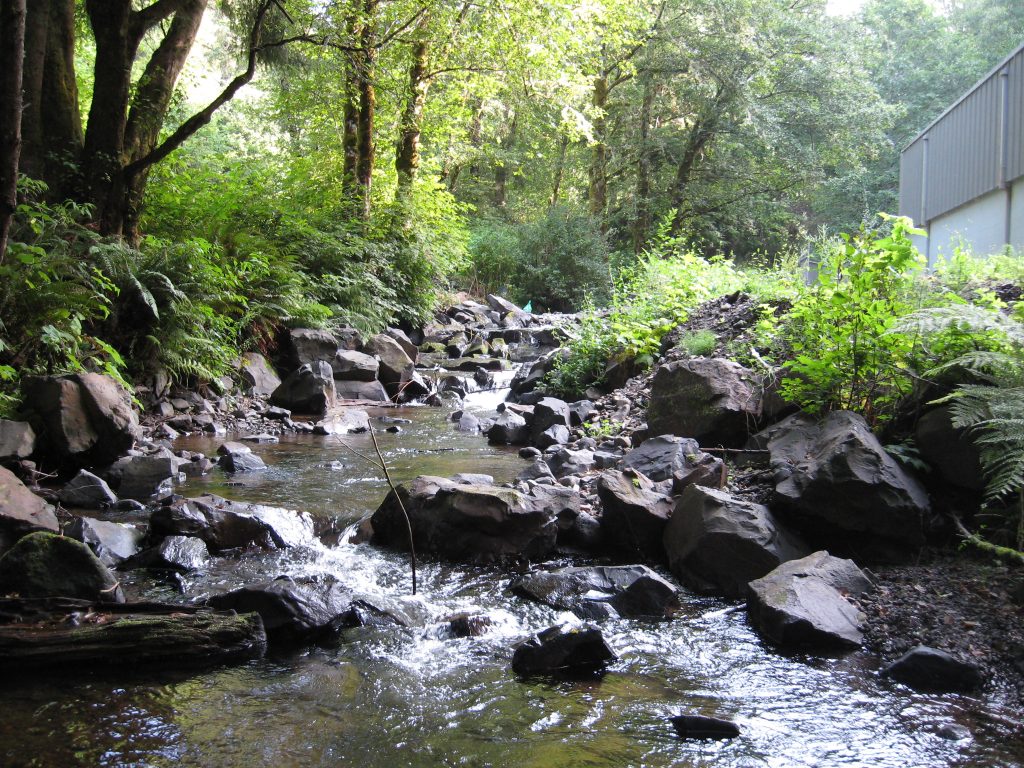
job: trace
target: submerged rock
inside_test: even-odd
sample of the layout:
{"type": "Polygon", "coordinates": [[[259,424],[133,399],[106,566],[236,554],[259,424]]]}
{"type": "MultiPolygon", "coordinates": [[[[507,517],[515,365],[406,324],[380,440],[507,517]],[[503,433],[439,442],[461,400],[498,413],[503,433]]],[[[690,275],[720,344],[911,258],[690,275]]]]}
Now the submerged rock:
{"type": "Polygon", "coordinates": [[[584,619],[622,618],[670,618],[679,606],[679,593],[676,587],[646,566],[627,566],[570,567],[548,572],[542,571],[531,573],[513,583],[510,588],[516,593],[560,609],[569,610],[584,619]]]}
{"type": "Polygon", "coordinates": [[[678,735],[684,739],[727,739],[739,737],[741,730],[733,721],[702,715],[689,714],[672,717],[670,722],[678,735]]]}
{"type": "Polygon", "coordinates": [[[517,646],[513,654],[512,668],[519,675],[555,674],[568,676],[589,675],[600,672],[611,662],[617,659],[617,655],[605,640],[600,630],[592,625],[575,626],[557,625],[543,631],[517,646]]]}

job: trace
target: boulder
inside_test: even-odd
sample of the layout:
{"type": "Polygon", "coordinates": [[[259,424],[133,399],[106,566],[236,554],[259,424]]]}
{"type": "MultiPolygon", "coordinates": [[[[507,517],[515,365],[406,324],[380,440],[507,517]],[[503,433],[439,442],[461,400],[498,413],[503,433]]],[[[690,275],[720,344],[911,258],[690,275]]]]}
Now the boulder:
{"type": "Polygon", "coordinates": [[[208,547],[202,539],[190,536],[167,536],[158,545],[140,553],[126,562],[123,568],[144,568],[182,572],[192,571],[202,568],[210,558],[208,547]]]}
{"type": "Polygon", "coordinates": [[[41,498],[30,491],[15,475],[5,468],[0,467],[0,553],[21,536],[34,531],[48,531],[55,532],[59,530],[58,522],[52,508],[41,498]]]}
{"type": "Polygon", "coordinates": [[[338,409],[332,409],[326,418],[317,424],[314,429],[314,433],[324,435],[364,433],[370,430],[369,416],[365,410],[347,407],[338,409]]]}
{"type": "Polygon", "coordinates": [[[674,493],[681,493],[689,484],[713,485],[717,486],[722,478],[724,467],[722,460],[701,451],[696,440],[670,435],[662,435],[645,440],[639,447],[626,452],[621,461],[622,468],[636,471],[657,482],[671,480],[674,493]]]}
{"type": "Polygon", "coordinates": [[[254,395],[263,396],[269,396],[281,384],[281,380],[276,373],[273,368],[263,355],[253,352],[248,352],[241,356],[239,364],[239,374],[246,389],[254,395]]]}
{"type": "Polygon", "coordinates": [[[21,538],[0,560],[0,594],[15,593],[23,598],[66,597],[98,601],[124,603],[124,596],[115,578],[86,545],[71,538],[44,532],[35,532],[21,538]]]}
{"type": "Polygon", "coordinates": [[[564,447],[559,447],[547,455],[547,462],[554,476],[559,478],[571,475],[582,475],[595,467],[594,452],[586,449],[574,450],[564,447]]]}
{"type": "Polygon", "coordinates": [[[456,425],[457,431],[474,434],[478,434],[481,430],[482,424],[478,417],[471,413],[464,412],[460,417],[456,425]]]}
{"type": "Polygon", "coordinates": [[[663,541],[665,529],[672,512],[672,503],[669,498],[655,491],[652,481],[642,475],[632,471],[622,472],[610,470],[601,473],[597,483],[598,496],[602,504],[601,527],[603,537],[607,544],[617,550],[655,562],[662,562],[666,559],[663,541]]]}
{"type": "Polygon", "coordinates": [[[517,475],[517,481],[544,480],[549,480],[553,482],[555,478],[551,470],[546,461],[539,457],[534,459],[533,463],[517,475]]]}
{"type": "Polygon", "coordinates": [[[873,587],[871,580],[850,560],[835,558],[822,550],[800,559],[784,563],[765,576],[750,582],[747,600],[748,617],[752,625],[765,639],[784,648],[824,647],[829,648],[855,648],[861,646],[863,614],[847,597],[858,597],[873,587]]]}
{"type": "Polygon", "coordinates": [[[336,397],[340,400],[362,400],[374,402],[387,402],[389,397],[383,385],[378,381],[367,382],[347,381],[335,381],[336,397]]]}
{"type": "Polygon", "coordinates": [[[745,596],[748,583],[767,574],[784,562],[808,555],[807,547],[795,536],[780,526],[766,506],[734,498],[724,491],[691,484],[678,500],[664,533],[664,545],[670,569],[682,582],[695,591],[734,598],[745,596]]]}
{"type": "Polygon", "coordinates": [[[413,362],[416,362],[418,355],[418,348],[403,330],[396,328],[390,327],[385,329],[385,334],[397,342],[413,362]]]}
{"type": "Polygon", "coordinates": [[[370,355],[350,350],[339,350],[332,362],[332,369],[335,380],[348,381],[371,382],[377,379],[379,364],[378,360],[370,355]]]}
{"type": "Polygon", "coordinates": [[[617,655],[605,640],[600,630],[594,625],[575,626],[565,625],[556,625],[545,630],[517,646],[513,654],[512,667],[517,675],[563,675],[567,676],[590,675],[603,671],[607,664],[617,659],[617,655]]]}
{"type": "Polygon", "coordinates": [[[545,449],[554,446],[566,445],[570,441],[572,436],[567,427],[559,424],[551,426],[543,432],[536,436],[534,443],[538,448],[545,449]]]}
{"type": "Polygon", "coordinates": [[[420,476],[411,483],[402,485],[390,492],[371,518],[375,542],[408,549],[408,532],[400,501],[408,514],[411,523],[416,550],[459,562],[484,563],[517,559],[538,559],[550,554],[556,542],[557,526],[556,516],[543,509],[537,509],[521,494],[511,489],[484,485],[461,485],[445,478],[420,476]]]}
{"type": "Polygon", "coordinates": [[[718,358],[695,358],[669,363],[660,367],[653,380],[646,420],[652,434],[670,434],[693,438],[703,445],[741,446],[761,414],[761,384],[756,374],[732,361],[718,358]]]}
{"type": "Polygon", "coordinates": [[[179,535],[200,537],[213,552],[246,547],[274,549],[313,544],[315,537],[314,521],[307,513],[270,506],[230,501],[210,494],[195,498],[182,500],[161,507],[152,514],[151,521],[152,532],[161,535],[179,535]]]}
{"type": "Polygon", "coordinates": [[[558,425],[568,428],[571,424],[571,413],[569,404],[562,400],[552,397],[542,397],[534,406],[534,416],[532,424],[532,433],[535,439],[552,426],[558,425]]]}
{"type": "Polygon", "coordinates": [[[399,383],[396,385],[393,397],[397,402],[405,403],[410,402],[418,398],[423,398],[431,394],[433,390],[429,382],[421,375],[412,368],[408,368],[403,374],[399,383]]]}
{"type": "Polygon", "coordinates": [[[30,424],[26,422],[0,419],[0,460],[21,459],[27,458],[35,452],[36,444],[36,435],[30,424]]]}
{"type": "Polygon", "coordinates": [[[232,452],[221,455],[218,460],[218,464],[224,471],[232,473],[243,472],[259,471],[267,469],[267,466],[261,458],[247,449],[243,452],[232,452]]]}
{"type": "Polygon", "coordinates": [[[501,412],[487,431],[488,443],[499,445],[509,444],[514,445],[525,445],[530,439],[530,429],[525,418],[519,414],[507,409],[501,412]]]}
{"type": "Polygon", "coordinates": [[[332,369],[327,362],[320,361],[312,364],[304,364],[290,374],[285,380],[272,394],[270,400],[273,405],[285,408],[295,413],[323,415],[334,402],[336,393],[332,369]]]}
{"type": "Polygon", "coordinates": [[[291,329],[282,341],[282,356],[286,371],[293,371],[305,365],[314,366],[321,362],[332,363],[340,345],[338,341],[329,331],[318,329],[291,329]]]}
{"type": "Polygon", "coordinates": [[[129,394],[112,378],[98,374],[88,373],[59,377],[26,377],[22,383],[23,399],[29,409],[29,419],[38,436],[37,448],[59,460],[68,459],[75,463],[108,463],[129,450],[138,436],[139,427],[129,394]]]}
{"type": "Polygon", "coordinates": [[[678,736],[683,739],[727,739],[739,737],[741,730],[733,721],[703,715],[688,714],[675,716],[670,720],[678,736]]]}
{"type": "Polygon", "coordinates": [[[855,535],[912,545],[923,544],[923,518],[931,507],[924,488],[886,452],[861,416],[846,410],[829,414],[821,424],[804,414],[790,417],[768,430],[768,446],[777,499],[811,531],[839,539],[855,535]]]}
{"type": "Polygon", "coordinates": [[[488,294],[486,297],[486,302],[491,309],[499,313],[503,317],[510,315],[524,319],[528,319],[530,315],[508,300],[496,294],[488,294]]]}
{"type": "Polygon", "coordinates": [[[959,660],[948,653],[931,647],[921,645],[912,649],[883,669],[882,673],[916,689],[932,691],[951,692],[965,692],[977,689],[984,683],[980,668],[975,664],[959,660]]]}
{"type": "Polygon", "coordinates": [[[592,401],[584,399],[570,403],[570,425],[576,427],[588,422],[591,415],[596,412],[596,406],[592,401]]]}
{"type": "Polygon", "coordinates": [[[426,625],[430,614],[423,604],[414,599],[393,598],[381,595],[361,595],[352,601],[350,612],[342,619],[345,626],[373,627],[421,627],[426,625]]]}
{"type": "Polygon", "coordinates": [[[147,501],[155,496],[161,496],[170,493],[174,483],[180,480],[180,466],[185,462],[172,456],[152,455],[154,456],[133,456],[119,463],[120,482],[118,486],[118,496],[126,498],[147,501]]]}
{"type": "Polygon", "coordinates": [[[626,566],[570,567],[548,572],[543,571],[531,573],[514,582],[510,588],[516,593],[562,610],[569,610],[584,619],[623,618],[670,618],[679,606],[679,593],[677,588],[645,565],[626,566]]]}
{"type": "Polygon", "coordinates": [[[949,405],[944,405],[926,411],[919,419],[915,429],[914,441],[922,458],[938,471],[939,475],[950,484],[973,491],[983,491],[986,484],[980,461],[978,448],[967,431],[953,427],[949,405]]]}
{"type": "Polygon", "coordinates": [[[78,472],[58,493],[58,497],[63,505],[70,508],[93,509],[100,509],[117,502],[117,497],[104,480],[84,469],[78,472]]]}
{"type": "Polygon", "coordinates": [[[104,521],[86,517],[76,517],[65,530],[66,535],[87,545],[105,566],[114,567],[138,552],[145,533],[135,526],[119,523],[104,521]]]}
{"type": "Polygon", "coordinates": [[[280,577],[275,580],[253,584],[222,594],[211,597],[208,602],[211,606],[223,610],[233,610],[240,614],[254,612],[260,614],[270,642],[295,642],[334,637],[339,633],[351,608],[352,598],[333,576],[298,578],[280,577]]]}
{"type": "Polygon", "coordinates": [[[402,385],[411,377],[414,367],[414,362],[398,342],[386,334],[377,334],[369,338],[364,346],[364,352],[378,358],[379,362],[378,377],[390,395],[395,396],[399,391],[402,385]]]}

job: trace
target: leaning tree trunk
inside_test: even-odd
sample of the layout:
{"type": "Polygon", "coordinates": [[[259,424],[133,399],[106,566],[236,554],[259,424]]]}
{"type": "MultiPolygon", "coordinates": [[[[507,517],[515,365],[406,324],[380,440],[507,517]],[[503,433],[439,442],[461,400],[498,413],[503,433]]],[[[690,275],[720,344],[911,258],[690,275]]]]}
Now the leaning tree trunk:
{"type": "Polygon", "coordinates": [[[563,135],[560,145],[560,149],[558,159],[556,163],[551,195],[549,199],[549,208],[553,208],[557,205],[564,176],[565,163],[569,144],[569,136],[563,135]]]}
{"type": "MultiPolygon", "coordinates": [[[[421,124],[429,83],[428,73],[429,59],[429,43],[425,40],[418,40],[413,44],[412,59],[409,76],[409,95],[402,117],[396,157],[397,186],[396,199],[401,202],[409,202],[412,188],[420,163],[420,146],[421,124]]],[[[425,13],[420,25],[423,26],[428,17],[425,13]]]]}
{"type": "Polygon", "coordinates": [[[378,49],[376,43],[376,22],[375,17],[379,0],[365,0],[359,59],[358,156],[356,168],[356,181],[361,201],[361,215],[364,220],[369,221],[371,210],[372,177],[375,161],[374,124],[376,105],[376,97],[374,81],[378,49]]]}
{"type": "Polygon", "coordinates": [[[17,202],[17,183],[21,143],[22,80],[26,21],[26,0],[0,0],[0,263],[4,261],[10,227],[17,202]]]}
{"type": "Polygon", "coordinates": [[[20,171],[26,175],[47,182],[50,199],[59,201],[75,195],[79,190],[78,173],[83,141],[77,86],[74,67],[75,29],[75,0],[31,0],[27,5],[24,64],[22,92],[24,96],[21,126],[22,144],[20,171]]]}

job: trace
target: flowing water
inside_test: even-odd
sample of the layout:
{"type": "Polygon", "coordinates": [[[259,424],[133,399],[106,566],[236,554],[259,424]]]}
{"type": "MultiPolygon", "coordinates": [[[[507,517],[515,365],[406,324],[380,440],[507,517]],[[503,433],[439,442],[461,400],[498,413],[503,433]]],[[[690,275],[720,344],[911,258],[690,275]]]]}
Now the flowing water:
{"type": "MultiPolygon", "coordinates": [[[[782,767],[793,766],[1014,766],[1024,764],[1024,743],[1007,724],[1020,718],[993,700],[955,695],[922,695],[878,677],[875,659],[862,652],[840,657],[782,655],[764,646],[729,602],[693,597],[673,622],[613,621],[602,626],[620,658],[603,677],[573,681],[516,678],[509,668],[513,644],[529,634],[572,617],[509,595],[506,587],[515,575],[499,568],[471,568],[429,562],[421,565],[419,607],[431,617],[425,629],[363,628],[348,630],[336,645],[276,655],[242,666],[178,677],[64,676],[48,680],[4,681],[0,690],[0,766],[193,766],[207,768],[288,768],[292,766],[521,766],[539,768],[651,766],[782,767]],[[740,738],[722,742],[684,742],[675,737],[667,718],[686,711],[731,718],[743,729],[740,738]],[[493,624],[483,637],[450,639],[439,629],[445,617],[462,611],[489,616],[493,624]],[[953,721],[971,728],[974,738],[951,742],[936,735],[937,727],[953,721]]],[[[374,451],[366,436],[328,437],[296,436],[253,448],[271,468],[230,480],[218,471],[183,488],[185,494],[207,493],[301,509],[351,524],[374,509],[387,491],[379,472],[358,455],[374,451]]],[[[185,581],[187,595],[211,593],[283,573],[333,573],[356,590],[398,596],[409,593],[406,558],[362,544],[310,545],[241,559],[222,559],[185,581]]],[[[421,474],[488,473],[498,482],[510,480],[524,463],[513,451],[487,446],[482,438],[456,433],[442,410],[412,408],[371,413],[413,420],[398,434],[381,434],[381,447],[397,481],[421,474]]],[[[148,597],[182,600],[170,587],[138,583],[148,597]]],[[[181,446],[213,453],[217,441],[185,440],[181,446]]],[[[494,394],[469,405],[483,411],[497,403],[494,394]]]]}

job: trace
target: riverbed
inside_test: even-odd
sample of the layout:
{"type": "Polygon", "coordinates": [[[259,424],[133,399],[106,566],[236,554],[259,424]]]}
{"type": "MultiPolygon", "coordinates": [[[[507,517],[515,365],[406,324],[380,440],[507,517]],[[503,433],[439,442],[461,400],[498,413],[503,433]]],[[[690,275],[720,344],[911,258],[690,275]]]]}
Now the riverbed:
{"type": "MultiPolygon", "coordinates": [[[[595,766],[714,766],[723,768],[759,766],[1016,766],[1024,764],[1024,743],[1009,725],[1020,717],[992,697],[919,694],[878,676],[876,659],[864,651],[841,656],[783,655],[761,643],[736,603],[690,595],[673,622],[609,621],[601,626],[619,658],[603,676],[582,680],[520,679],[509,668],[513,645],[532,633],[573,616],[512,596],[507,586],[518,574],[497,567],[467,567],[428,561],[420,563],[420,590],[414,605],[427,617],[422,627],[350,628],[335,645],[279,653],[246,665],[196,674],[153,678],[78,674],[5,681],[0,696],[0,766],[192,766],[210,768],[316,766],[595,766]],[[682,741],[675,736],[667,718],[686,711],[732,719],[743,731],[730,741],[682,741]],[[457,613],[488,616],[491,625],[481,637],[453,638],[444,632],[445,618],[457,613]],[[940,737],[939,729],[951,723],[961,723],[974,735],[958,741],[940,737]]],[[[178,489],[187,496],[205,493],[305,510],[341,529],[373,511],[387,491],[367,436],[294,435],[252,449],[269,465],[267,471],[231,477],[217,470],[178,489]]],[[[356,591],[393,597],[409,596],[407,556],[350,541],[344,535],[287,550],[214,560],[208,568],[172,584],[133,574],[127,586],[139,596],[185,602],[282,574],[332,573],[356,591]]],[[[488,446],[482,437],[456,432],[445,409],[406,408],[369,411],[376,430],[398,425],[400,433],[379,433],[380,448],[397,482],[422,474],[484,473],[506,482],[527,464],[511,449],[488,446]]],[[[213,454],[221,439],[189,438],[177,446],[213,454]]],[[[484,414],[498,403],[495,395],[472,398],[468,407],[484,414]]]]}

